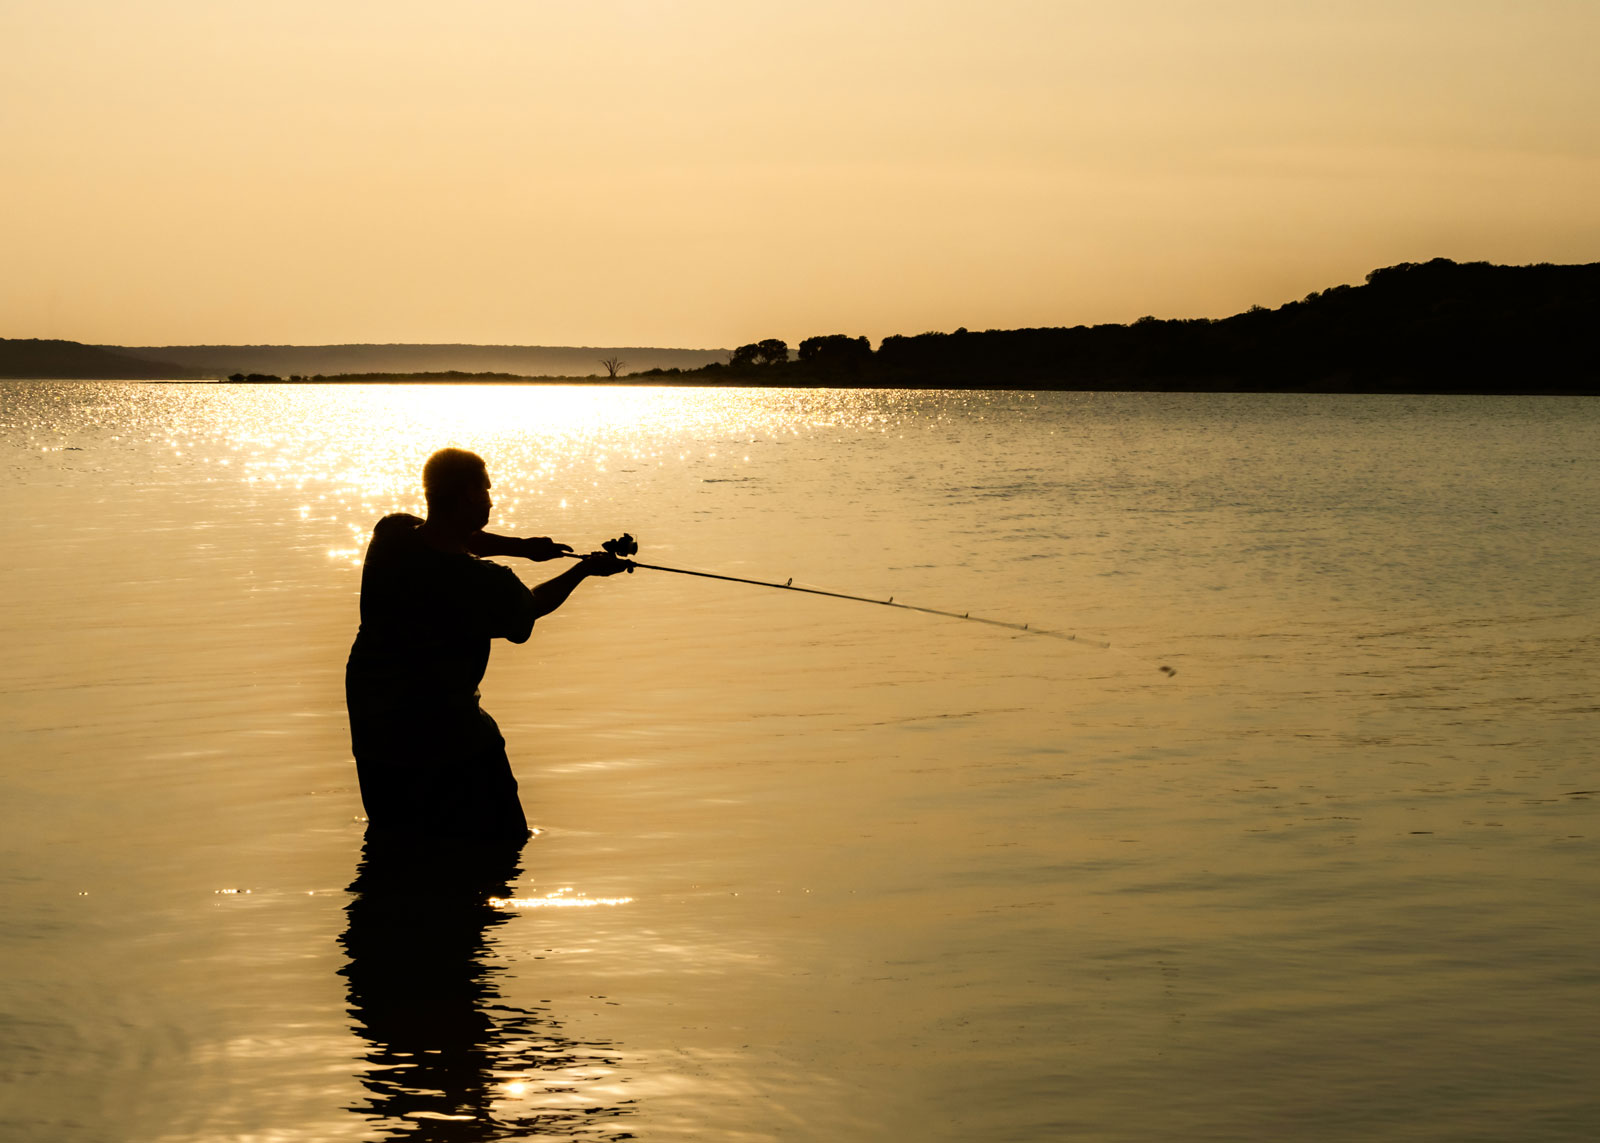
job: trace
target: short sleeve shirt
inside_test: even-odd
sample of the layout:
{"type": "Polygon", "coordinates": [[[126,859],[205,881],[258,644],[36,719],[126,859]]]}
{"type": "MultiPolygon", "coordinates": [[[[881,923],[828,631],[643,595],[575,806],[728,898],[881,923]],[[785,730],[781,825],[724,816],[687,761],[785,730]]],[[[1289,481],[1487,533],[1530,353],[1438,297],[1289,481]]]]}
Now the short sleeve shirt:
{"type": "Polygon", "coordinates": [[[422,520],[398,513],[381,519],[376,526],[363,565],[360,605],[361,622],[346,671],[353,720],[358,717],[358,706],[389,716],[420,718],[477,715],[478,688],[487,666],[492,638],[521,643],[529,637],[535,616],[531,593],[511,569],[462,553],[441,552],[429,546],[416,531],[422,520]]]}

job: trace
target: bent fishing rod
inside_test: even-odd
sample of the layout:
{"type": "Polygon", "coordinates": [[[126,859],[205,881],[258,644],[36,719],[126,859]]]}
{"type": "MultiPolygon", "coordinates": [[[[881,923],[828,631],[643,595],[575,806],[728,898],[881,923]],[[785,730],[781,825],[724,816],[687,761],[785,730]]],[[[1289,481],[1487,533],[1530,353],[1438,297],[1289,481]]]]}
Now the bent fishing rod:
{"type": "MultiPolygon", "coordinates": [[[[601,546],[605,552],[627,564],[629,571],[638,568],[797,592],[831,598],[879,605],[1009,629],[1023,633],[1061,639],[1105,650],[1113,649],[1108,642],[1071,633],[1035,627],[1031,625],[899,602],[892,597],[882,599],[795,585],[792,577],[783,583],[696,570],[644,563],[631,558],[638,553],[637,541],[628,533],[620,537],[604,542],[601,546]]],[[[1164,665],[1157,668],[1169,678],[1177,673],[1174,668],[1164,665]]],[[[566,558],[583,559],[585,555],[578,553],[562,553],[566,558]]]]}

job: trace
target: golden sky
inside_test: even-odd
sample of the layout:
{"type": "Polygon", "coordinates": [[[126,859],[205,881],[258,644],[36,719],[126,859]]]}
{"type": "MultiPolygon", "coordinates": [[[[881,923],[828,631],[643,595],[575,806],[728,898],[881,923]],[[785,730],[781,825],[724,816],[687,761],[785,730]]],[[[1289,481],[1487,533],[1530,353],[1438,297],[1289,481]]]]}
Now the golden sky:
{"type": "Polygon", "coordinates": [[[1600,261],[1600,2],[1580,0],[811,0],[0,0],[0,335],[125,344],[435,342],[711,347],[832,332],[870,335],[1223,315],[1360,278],[1376,266],[1437,256],[1513,263],[1600,261]]]}

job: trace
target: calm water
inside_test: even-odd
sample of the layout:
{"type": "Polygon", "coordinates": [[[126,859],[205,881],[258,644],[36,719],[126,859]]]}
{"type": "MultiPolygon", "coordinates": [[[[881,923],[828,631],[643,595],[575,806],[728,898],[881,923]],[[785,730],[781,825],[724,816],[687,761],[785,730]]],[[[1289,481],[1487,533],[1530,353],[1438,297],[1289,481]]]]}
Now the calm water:
{"type": "Polygon", "coordinates": [[[1600,402],[1551,399],[283,387],[0,382],[0,636],[0,1135],[9,1140],[413,1139],[1578,1140],[1600,1132],[1600,850],[1595,560],[1600,551],[1600,402]],[[1110,651],[893,610],[651,572],[588,584],[523,647],[498,646],[485,686],[540,832],[513,866],[452,880],[429,870],[366,867],[340,688],[366,531],[384,510],[418,506],[421,459],[450,442],[490,458],[499,527],[589,546],[629,529],[649,561],[810,584],[1083,633],[1110,651]]]}

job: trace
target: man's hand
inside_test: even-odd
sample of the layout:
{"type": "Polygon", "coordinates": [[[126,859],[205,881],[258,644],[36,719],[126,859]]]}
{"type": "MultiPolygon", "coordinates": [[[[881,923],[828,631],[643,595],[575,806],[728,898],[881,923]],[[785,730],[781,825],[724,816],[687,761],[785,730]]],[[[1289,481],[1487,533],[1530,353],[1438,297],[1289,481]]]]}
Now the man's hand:
{"type": "Polygon", "coordinates": [[[578,566],[586,576],[600,576],[605,577],[634,570],[634,563],[621,559],[608,552],[601,551],[584,557],[578,566]]]}
{"type": "Polygon", "coordinates": [[[528,537],[521,541],[522,549],[518,554],[536,562],[543,562],[557,558],[572,552],[572,548],[568,545],[555,542],[547,537],[528,537]]]}

